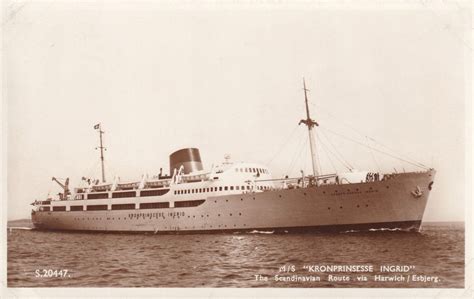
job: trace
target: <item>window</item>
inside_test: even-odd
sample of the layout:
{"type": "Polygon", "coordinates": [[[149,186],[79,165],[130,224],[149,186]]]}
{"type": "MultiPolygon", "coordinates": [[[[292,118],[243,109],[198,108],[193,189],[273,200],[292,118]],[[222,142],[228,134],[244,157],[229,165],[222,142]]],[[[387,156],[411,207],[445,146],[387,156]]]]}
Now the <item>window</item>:
{"type": "Polygon", "coordinates": [[[169,202],[157,202],[153,203],[141,203],[140,205],[140,209],[156,209],[165,208],[169,208],[169,202]]]}
{"type": "Polygon", "coordinates": [[[142,191],[140,192],[140,196],[144,197],[151,196],[161,196],[169,192],[169,189],[162,189],[158,190],[150,190],[142,191]]]}
{"type": "Polygon", "coordinates": [[[112,198],[123,198],[132,197],[136,197],[136,193],[135,191],[131,191],[129,192],[116,192],[112,193],[112,198]]]}
{"type": "Polygon", "coordinates": [[[66,211],[66,206],[58,206],[54,207],[53,205],[53,211],[66,211]]]}
{"type": "Polygon", "coordinates": [[[70,210],[73,211],[83,211],[83,207],[82,205],[80,206],[70,206],[70,210]]]}
{"type": "Polygon", "coordinates": [[[108,193],[92,193],[87,195],[87,199],[107,199],[108,197],[108,193]]]}
{"type": "Polygon", "coordinates": [[[107,205],[88,205],[90,206],[86,206],[86,210],[89,211],[103,210],[107,210],[107,205]]]}
{"type": "Polygon", "coordinates": [[[200,205],[204,203],[206,201],[204,200],[192,200],[188,201],[176,201],[174,204],[175,208],[182,207],[195,207],[200,205]]]}
{"type": "Polygon", "coordinates": [[[245,172],[249,172],[247,167],[246,169],[245,167],[245,172]]]}
{"type": "Polygon", "coordinates": [[[230,190],[234,190],[234,186],[230,186],[230,190]]]}
{"type": "Polygon", "coordinates": [[[239,190],[240,188],[240,186],[236,186],[236,190],[239,190]]]}
{"type": "Polygon", "coordinates": [[[228,186],[225,186],[224,189],[226,192],[228,190],[228,186]]]}
{"type": "Polygon", "coordinates": [[[49,212],[50,211],[50,207],[48,207],[42,206],[44,207],[40,207],[40,211],[48,211],[49,212]]]}
{"type": "Polygon", "coordinates": [[[250,186],[247,186],[247,190],[250,190],[250,186]]]}
{"type": "Polygon", "coordinates": [[[220,186],[219,189],[219,191],[222,191],[222,186],[220,186]]]}
{"type": "Polygon", "coordinates": [[[112,210],[134,210],[135,208],[135,204],[112,204],[112,210]]]}

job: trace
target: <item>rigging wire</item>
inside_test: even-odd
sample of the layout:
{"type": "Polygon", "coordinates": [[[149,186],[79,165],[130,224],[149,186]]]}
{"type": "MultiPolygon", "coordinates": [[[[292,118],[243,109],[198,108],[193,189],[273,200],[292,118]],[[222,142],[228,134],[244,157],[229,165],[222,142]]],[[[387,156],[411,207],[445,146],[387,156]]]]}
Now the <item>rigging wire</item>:
{"type": "MultiPolygon", "coordinates": [[[[325,153],[331,165],[334,170],[334,172],[337,172],[337,169],[334,164],[330,156],[330,153],[326,147],[326,146],[323,142],[321,137],[320,139],[318,133],[316,133],[318,137],[319,142],[321,145],[321,147],[325,153]]],[[[331,154],[333,154],[332,152],[331,154]]]]}
{"type": "Polygon", "coordinates": [[[298,157],[301,157],[301,153],[304,148],[305,148],[308,141],[305,137],[304,139],[303,139],[304,141],[301,145],[300,143],[300,147],[299,151],[295,152],[296,154],[290,165],[289,171],[286,173],[291,173],[292,170],[293,172],[293,169],[297,161],[298,157]]]}
{"type": "Polygon", "coordinates": [[[320,161],[319,152],[317,148],[318,148],[318,141],[317,143],[318,139],[318,135],[316,133],[315,140],[316,138],[315,147],[316,147],[315,151],[315,155],[317,160],[317,164],[318,172],[321,176],[322,173],[322,170],[320,161]]]}
{"type": "Polygon", "coordinates": [[[370,149],[371,155],[374,161],[377,168],[378,172],[381,172],[380,167],[375,157],[372,147],[370,146],[370,142],[367,136],[366,137],[367,141],[367,145],[368,145],[370,149]]]}
{"type": "Polygon", "coordinates": [[[370,139],[372,142],[378,145],[383,147],[393,153],[391,154],[398,157],[397,158],[397,159],[402,160],[409,160],[411,165],[418,164],[417,167],[429,169],[429,167],[414,159],[410,157],[406,154],[403,154],[396,151],[385,145],[379,141],[369,136],[356,128],[347,122],[338,120],[334,115],[328,112],[325,112],[320,106],[313,103],[311,105],[315,106],[318,109],[324,114],[336,120],[340,123],[352,130],[358,134],[362,137],[370,139]]]}
{"type": "Polygon", "coordinates": [[[342,154],[338,151],[336,146],[332,143],[330,139],[326,134],[325,132],[320,130],[329,143],[333,148],[335,153],[334,155],[339,162],[346,168],[350,171],[354,169],[354,167],[348,162],[344,158],[342,154]]]}
{"type": "MultiPolygon", "coordinates": [[[[386,155],[399,160],[424,169],[428,170],[429,168],[421,164],[422,163],[414,163],[405,159],[403,159],[399,157],[389,153],[374,148],[374,150],[378,152],[386,155]]],[[[336,132],[326,128],[321,127],[321,129],[325,130],[333,134],[341,137],[348,140],[365,147],[367,147],[368,146],[363,143],[348,137],[336,132]]]]}
{"type": "Polygon", "coordinates": [[[285,137],[285,142],[280,146],[278,151],[267,161],[266,165],[270,166],[273,161],[282,151],[289,143],[290,145],[290,141],[294,135],[294,134],[299,126],[300,125],[295,125],[295,126],[288,137],[286,139],[285,137]]]}

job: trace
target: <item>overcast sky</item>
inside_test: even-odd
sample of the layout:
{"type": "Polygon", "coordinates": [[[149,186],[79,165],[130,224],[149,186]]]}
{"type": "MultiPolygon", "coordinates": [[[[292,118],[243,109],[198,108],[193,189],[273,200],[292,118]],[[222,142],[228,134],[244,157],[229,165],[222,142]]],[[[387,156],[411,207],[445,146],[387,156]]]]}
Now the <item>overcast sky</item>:
{"type": "MultiPolygon", "coordinates": [[[[199,147],[205,168],[222,161],[225,154],[230,154],[233,161],[266,163],[275,176],[299,174],[300,169],[311,172],[306,129],[297,125],[304,116],[302,77],[306,78],[313,118],[320,123],[318,149],[323,173],[344,172],[344,166],[330,153],[331,144],[354,168],[378,171],[408,171],[420,169],[343,139],[333,132],[367,143],[366,135],[398,153],[406,155],[438,171],[424,220],[432,221],[464,220],[465,188],[465,147],[466,101],[470,96],[470,69],[469,10],[442,2],[432,6],[381,5],[377,8],[357,7],[323,7],[305,5],[241,6],[237,5],[177,6],[143,2],[139,3],[86,2],[68,3],[59,1],[24,4],[20,2],[7,3],[4,21],[6,46],[4,61],[6,107],[8,115],[8,219],[28,218],[31,209],[30,202],[61,191],[50,177],[71,178],[71,185],[79,185],[81,176],[100,177],[98,137],[92,126],[101,121],[105,132],[107,179],[119,174],[123,180],[138,180],[143,173],[156,174],[161,166],[168,171],[168,154],[183,147],[199,147]]],[[[387,150],[370,141],[370,147],[387,150]]]]}

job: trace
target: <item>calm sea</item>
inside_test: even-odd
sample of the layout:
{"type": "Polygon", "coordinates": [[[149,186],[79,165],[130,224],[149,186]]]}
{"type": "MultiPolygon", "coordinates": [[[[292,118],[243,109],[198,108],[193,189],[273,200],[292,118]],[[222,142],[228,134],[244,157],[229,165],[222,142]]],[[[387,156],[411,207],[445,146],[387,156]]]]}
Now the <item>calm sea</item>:
{"type": "Polygon", "coordinates": [[[30,230],[8,230],[8,287],[15,287],[321,287],[334,287],[427,288],[431,287],[448,288],[462,288],[464,284],[464,225],[460,223],[426,223],[420,233],[392,232],[391,231],[358,233],[276,235],[260,233],[205,235],[169,235],[45,232],[30,230]],[[329,265],[373,267],[372,272],[324,272],[329,265]],[[328,281],[347,277],[350,281],[328,281]],[[381,266],[389,266],[387,272],[381,272],[381,266]],[[385,277],[395,281],[379,281],[385,277]],[[66,277],[55,277],[65,273],[67,269],[66,277]]]}

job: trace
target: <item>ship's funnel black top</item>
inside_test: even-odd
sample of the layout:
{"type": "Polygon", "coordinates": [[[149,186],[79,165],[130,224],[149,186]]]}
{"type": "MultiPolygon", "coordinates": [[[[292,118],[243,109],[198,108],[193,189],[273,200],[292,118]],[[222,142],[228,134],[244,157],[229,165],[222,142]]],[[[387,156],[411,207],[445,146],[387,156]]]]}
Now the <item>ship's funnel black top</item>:
{"type": "Polygon", "coordinates": [[[170,161],[170,174],[174,173],[174,169],[180,170],[181,164],[184,168],[184,173],[187,174],[194,171],[198,171],[203,169],[199,150],[196,148],[185,148],[176,151],[170,155],[169,159],[170,161]]]}

